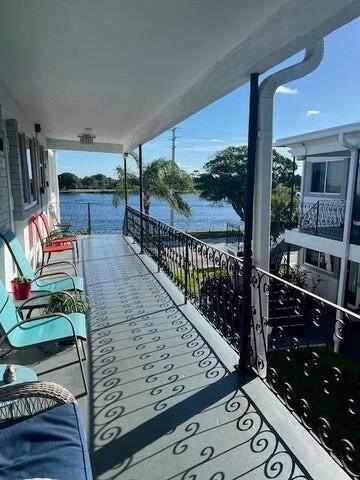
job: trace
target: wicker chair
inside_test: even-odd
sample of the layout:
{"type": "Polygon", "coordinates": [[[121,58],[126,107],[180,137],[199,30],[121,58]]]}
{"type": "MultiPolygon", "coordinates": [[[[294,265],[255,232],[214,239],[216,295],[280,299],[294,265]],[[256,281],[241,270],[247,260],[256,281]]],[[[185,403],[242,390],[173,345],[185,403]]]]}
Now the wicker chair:
{"type": "Polygon", "coordinates": [[[73,478],[77,480],[93,480],[92,473],[81,413],[73,395],[64,388],[56,384],[47,382],[34,382],[0,387],[0,436],[1,440],[0,459],[0,480],[12,478],[20,479],[39,478],[73,478]]]}
{"type": "Polygon", "coordinates": [[[70,403],[76,404],[77,403],[73,395],[63,387],[54,383],[46,382],[30,382],[28,383],[22,383],[1,388],[0,391],[0,427],[2,422],[32,416],[53,407],[70,403]]]}

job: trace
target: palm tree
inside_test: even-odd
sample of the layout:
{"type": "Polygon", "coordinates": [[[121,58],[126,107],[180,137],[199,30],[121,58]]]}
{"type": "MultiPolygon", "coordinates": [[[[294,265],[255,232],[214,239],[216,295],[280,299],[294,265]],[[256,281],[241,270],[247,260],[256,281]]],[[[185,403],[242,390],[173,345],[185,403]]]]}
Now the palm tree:
{"type": "MultiPolygon", "coordinates": [[[[164,201],[178,213],[186,217],[191,216],[191,206],[182,198],[182,194],[190,191],[194,191],[193,182],[191,176],[183,170],[175,163],[170,160],[163,158],[158,158],[143,167],[143,197],[144,213],[149,215],[151,203],[151,197],[155,197],[164,201]]],[[[114,201],[114,205],[118,205],[119,199],[124,198],[124,192],[122,183],[124,174],[122,167],[118,167],[118,176],[120,181],[117,185],[114,201]]],[[[128,180],[129,187],[139,187],[139,177],[131,173],[128,180]]],[[[130,154],[138,166],[138,157],[134,151],[130,154]]]]}

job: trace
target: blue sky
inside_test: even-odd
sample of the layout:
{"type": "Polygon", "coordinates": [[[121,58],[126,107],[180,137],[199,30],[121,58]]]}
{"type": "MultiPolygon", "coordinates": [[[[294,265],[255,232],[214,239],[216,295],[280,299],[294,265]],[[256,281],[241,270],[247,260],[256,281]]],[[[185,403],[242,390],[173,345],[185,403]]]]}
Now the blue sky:
{"type": "MultiPolygon", "coordinates": [[[[356,19],[325,38],[325,52],[323,61],[316,71],[305,78],[288,84],[276,94],[274,116],[274,139],[338,125],[360,121],[360,50],[359,46],[360,32],[360,19],[356,19]]],[[[176,161],[184,168],[189,171],[200,169],[216,150],[232,145],[245,143],[247,138],[248,98],[248,85],[245,85],[202,110],[180,124],[177,133],[176,161]]],[[[115,169],[122,160],[119,155],[77,152],[58,151],[59,172],[70,171],[80,176],[102,173],[114,177],[115,169]]],[[[145,162],[161,156],[171,158],[171,132],[166,132],[147,144],[143,148],[145,162]]],[[[272,70],[277,70],[301,59],[303,54],[298,54],[272,70]]]]}

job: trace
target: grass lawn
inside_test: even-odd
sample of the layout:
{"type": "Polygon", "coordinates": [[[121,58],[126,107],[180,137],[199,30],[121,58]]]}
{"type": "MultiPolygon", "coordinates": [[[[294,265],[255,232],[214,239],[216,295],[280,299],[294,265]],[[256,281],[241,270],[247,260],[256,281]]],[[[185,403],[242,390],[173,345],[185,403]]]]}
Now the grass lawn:
{"type": "MultiPolygon", "coordinates": [[[[188,273],[188,290],[190,294],[198,294],[200,291],[203,284],[207,279],[214,278],[218,278],[227,277],[228,275],[227,271],[219,267],[209,267],[204,269],[196,268],[191,269],[188,273]]],[[[184,287],[185,283],[185,271],[178,269],[175,274],[174,279],[175,282],[183,287],[184,287]]]]}

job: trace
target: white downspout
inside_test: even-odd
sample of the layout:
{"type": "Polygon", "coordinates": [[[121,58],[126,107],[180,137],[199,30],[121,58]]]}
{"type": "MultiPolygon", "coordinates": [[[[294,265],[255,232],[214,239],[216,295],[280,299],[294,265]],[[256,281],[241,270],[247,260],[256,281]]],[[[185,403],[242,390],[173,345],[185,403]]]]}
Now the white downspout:
{"type": "MultiPolygon", "coordinates": [[[[273,105],[275,92],[279,86],[303,77],[310,73],[318,67],[323,57],[324,47],[324,41],[322,38],[319,42],[306,48],[304,58],[300,63],[293,65],[271,75],[261,82],[259,91],[258,130],[255,166],[253,234],[253,263],[264,270],[269,272],[270,250],[271,197],[272,185],[272,162],[273,140],[273,105]]],[[[257,374],[262,377],[266,376],[267,368],[266,355],[269,327],[265,327],[265,343],[262,334],[255,336],[256,345],[253,345],[253,350],[262,361],[260,363],[253,357],[251,362],[261,364],[257,374]]],[[[268,318],[269,303],[267,295],[260,295],[253,290],[252,304],[254,308],[254,325],[263,325],[263,320],[268,318]]],[[[254,336],[251,341],[254,342],[254,336]]]]}
{"type": "MultiPolygon", "coordinates": [[[[345,134],[341,133],[339,136],[339,141],[340,145],[348,149],[351,153],[350,163],[349,167],[345,211],[343,239],[343,249],[341,259],[338,288],[337,297],[337,304],[344,307],[344,303],[347,277],[347,267],[349,256],[350,239],[351,233],[352,219],[353,203],[356,185],[356,177],[359,152],[359,148],[347,140],[345,134]]],[[[337,352],[339,348],[340,341],[338,336],[334,335],[334,350],[337,352]]]]}
{"type": "Polygon", "coordinates": [[[306,48],[304,58],[301,62],[286,68],[269,76],[261,83],[259,93],[258,130],[258,136],[256,156],[255,183],[254,201],[253,248],[253,256],[255,264],[261,268],[268,270],[269,266],[270,248],[270,221],[272,178],[273,121],[273,102],[276,89],[280,86],[289,82],[303,77],[310,73],[318,67],[323,57],[324,47],[324,42],[322,38],[319,42],[306,48]]]}

